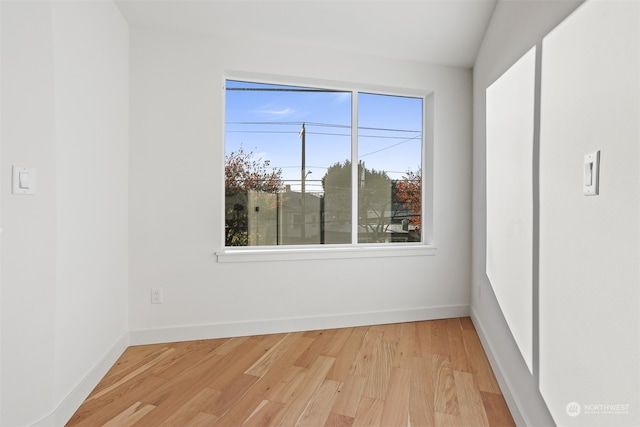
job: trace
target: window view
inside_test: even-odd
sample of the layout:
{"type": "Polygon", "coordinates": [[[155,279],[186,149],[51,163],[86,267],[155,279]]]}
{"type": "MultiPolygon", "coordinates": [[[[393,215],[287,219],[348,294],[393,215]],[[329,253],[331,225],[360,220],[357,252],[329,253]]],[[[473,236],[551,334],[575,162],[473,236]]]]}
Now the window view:
{"type": "Polygon", "coordinates": [[[226,80],[225,177],[225,246],[254,246],[418,242],[422,241],[422,98],[404,97],[315,88],[277,85],[226,80]],[[352,117],[352,105],[357,100],[357,117],[352,117]],[[357,134],[352,136],[352,122],[358,122],[357,134]],[[355,150],[358,154],[356,169],[352,156],[355,150]]]}
{"type": "Polygon", "coordinates": [[[359,167],[358,220],[358,243],[364,243],[420,241],[422,178],[421,173],[422,133],[422,99],[362,93],[358,97],[358,163],[359,167]]]}

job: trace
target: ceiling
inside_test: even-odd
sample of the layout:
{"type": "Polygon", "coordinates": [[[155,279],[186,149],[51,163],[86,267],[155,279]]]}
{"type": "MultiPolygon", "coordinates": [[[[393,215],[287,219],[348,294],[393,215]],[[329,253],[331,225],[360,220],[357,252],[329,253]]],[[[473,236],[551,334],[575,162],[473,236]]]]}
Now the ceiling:
{"type": "Polygon", "coordinates": [[[293,43],[362,53],[393,59],[416,61],[441,65],[472,67],[479,47],[497,0],[393,0],[379,1],[357,0],[264,0],[260,1],[232,0],[116,0],[119,8],[130,25],[151,28],[161,28],[227,37],[238,37],[280,43],[293,43]]]}

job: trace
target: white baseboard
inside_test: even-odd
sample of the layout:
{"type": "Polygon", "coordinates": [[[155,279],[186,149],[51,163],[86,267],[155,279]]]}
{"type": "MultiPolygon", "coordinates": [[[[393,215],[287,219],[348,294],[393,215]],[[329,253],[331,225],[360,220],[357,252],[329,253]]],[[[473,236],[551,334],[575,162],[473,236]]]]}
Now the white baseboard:
{"type": "Polygon", "coordinates": [[[492,368],[508,407],[517,426],[526,426],[530,425],[522,409],[523,407],[518,398],[514,388],[509,379],[509,377],[504,368],[496,351],[495,352],[490,339],[474,309],[470,309],[472,322],[473,322],[486,354],[492,368]]]}
{"type": "Polygon", "coordinates": [[[57,426],[64,426],[69,420],[95,387],[103,378],[107,372],[114,364],[127,348],[129,343],[128,334],[124,334],[105,354],[96,364],[93,368],[60,403],[51,414],[33,424],[34,427],[57,426]]]}
{"type": "Polygon", "coordinates": [[[281,319],[273,319],[212,324],[149,329],[130,330],[129,339],[130,345],[140,345],[184,341],[270,334],[326,329],[406,322],[470,316],[469,305],[456,305],[454,306],[428,307],[413,309],[331,315],[281,319]]]}

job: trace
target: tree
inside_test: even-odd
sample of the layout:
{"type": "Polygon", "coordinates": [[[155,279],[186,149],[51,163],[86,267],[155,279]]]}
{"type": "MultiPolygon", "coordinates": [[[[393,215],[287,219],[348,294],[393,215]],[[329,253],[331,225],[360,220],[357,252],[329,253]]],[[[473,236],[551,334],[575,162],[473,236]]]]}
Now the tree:
{"type": "MultiPolygon", "coordinates": [[[[392,180],[385,171],[380,171],[365,168],[363,162],[360,161],[358,171],[359,182],[358,205],[358,210],[359,224],[364,230],[367,235],[362,238],[368,242],[384,242],[388,238],[387,231],[395,215],[392,202],[392,180]]],[[[359,236],[359,241],[363,240],[359,236]]]]}
{"type": "Polygon", "coordinates": [[[337,162],[329,167],[321,180],[324,192],[324,198],[326,217],[328,216],[328,222],[335,224],[346,224],[351,222],[351,163],[348,159],[343,163],[337,162]]]}
{"type": "Polygon", "coordinates": [[[283,190],[282,172],[281,168],[269,168],[270,161],[255,157],[253,152],[245,152],[242,146],[237,150],[229,153],[225,156],[225,245],[230,246],[248,246],[248,192],[253,191],[264,193],[277,193],[283,190]]]}
{"type": "Polygon", "coordinates": [[[270,161],[260,158],[256,159],[253,151],[246,153],[241,145],[238,151],[231,152],[225,156],[225,195],[231,195],[239,193],[245,193],[249,190],[263,191],[269,193],[276,193],[283,189],[282,172],[281,168],[272,168],[269,170],[270,161]]]}
{"type": "MultiPolygon", "coordinates": [[[[365,235],[362,239],[371,242],[377,242],[384,241],[388,228],[391,223],[392,195],[392,181],[385,171],[378,171],[366,168],[364,162],[360,161],[358,165],[358,210],[359,226],[362,227],[365,235]]],[[[351,163],[348,159],[330,166],[322,180],[325,196],[325,211],[334,221],[350,223],[351,219],[351,163]]]]}
{"type": "Polygon", "coordinates": [[[422,183],[421,168],[417,172],[407,171],[402,180],[396,181],[395,188],[396,200],[403,205],[410,212],[409,220],[409,224],[412,224],[419,232],[421,225],[422,195],[422,183]]]}
{"type": "MultiPolygon", "coordinates": [[[[413,226],[409,231],[408,241],[420,241],[420,236],[422,201],[422,183],[421,168],[417,172],[407,171],[400,180],[392,180],[385,171],[380,171],[366,168],[364,162],[360,161],[358,165],[358,214],[360,233],[358,240],[362,242],[383,242],[389,239],[389,228],[391,224],[400,224],[405,220],[413,226]]],[[[322,180],[325,196],[325,218],[341,224],[351,224],[351,163],[348,159],[330,166],[322,180]]]]}

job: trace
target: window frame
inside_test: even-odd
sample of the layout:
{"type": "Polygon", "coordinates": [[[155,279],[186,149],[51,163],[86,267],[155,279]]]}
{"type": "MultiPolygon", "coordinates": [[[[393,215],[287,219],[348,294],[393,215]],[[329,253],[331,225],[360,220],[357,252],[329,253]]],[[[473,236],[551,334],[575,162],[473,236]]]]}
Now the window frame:
{"type": "MultiPolygon", "coordinates": [[[[359,243],[357,234],[358,220],[357,216],[358,192],[352,190],[352,243],[267,246],[226,246],[224,232],[220,233],[220,250],[215,253],[219,262],[275,261],[326,259],[363,258],[407,256],[431,256],[436,254],[437,249],[434,243],[434,199],[433,194],[434,150],[434,91],[366,84],[358,84],[310,78],[291,77],[236,71],[225,71],[222,76],[221,89],[222,106],[221,113],[221,181],[224,188],[224,164],[226,153],[225,135],[226,129],[226,80],[236,80],[267,84],[296,86],[352,92],[351,148],[352,164],[354,159],[358,160],[358,95],[361,93],[418,98],[422,100],[422,148],[421,152],[422,182],[422,242],[388,243],[359,243]]],[[[221,216],[219,230],[225,230],[225,202],[222,190],[221,216]]],[[[357,167],[351,175],[353,189],[357,189],[357,167]]]]}

